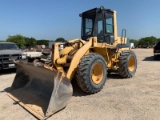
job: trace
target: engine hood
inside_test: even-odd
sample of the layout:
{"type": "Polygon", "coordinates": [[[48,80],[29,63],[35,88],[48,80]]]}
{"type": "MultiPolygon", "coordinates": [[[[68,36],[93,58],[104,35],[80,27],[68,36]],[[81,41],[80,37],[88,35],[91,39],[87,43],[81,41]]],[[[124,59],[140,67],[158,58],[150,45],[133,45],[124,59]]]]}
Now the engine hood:
{"type": "Polygon", "coordinates": [[[21,54],[23,52],[20,50],[0,50],[0,55],[5,54],[21,54]]]}

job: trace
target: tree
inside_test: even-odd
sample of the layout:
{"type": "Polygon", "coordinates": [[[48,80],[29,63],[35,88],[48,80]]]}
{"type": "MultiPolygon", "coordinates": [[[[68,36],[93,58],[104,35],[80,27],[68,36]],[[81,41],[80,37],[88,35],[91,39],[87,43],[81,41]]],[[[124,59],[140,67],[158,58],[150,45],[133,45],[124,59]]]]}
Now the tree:
{"type": "Polygon", "coordinates": [[[36,39],[32,37],[31,38],[25,37],[25,46],[28,47],[35,47],[36,43],[36,39]]]}
{"type": "Polygon", "coordinates": [[[55,42],[66,42],[66,40],[64,38],[60,37],[56,39],[55,42]]]}
{"type": "Polygon", "coordinates": [[[157,38],[157,42],[160,42],[160,38],[157,38]]]}
{"type": "Polygon", "coordinates": [[[49,40],[37,40],[36,43],[38,45],[44,45],[48,46],[49,40]]]}
{"type": "Polygon", "coordinates": [[[138,43],[138,45],[143,46],[148,46],[146,47],[154,45],[157,41],[157,38],[153,36],[149,36],[151,37],[145,37],[140,39],[138,43]]]}
{"type": "Polygon", "coordinates": [[[6,41],[9,42],[13,42],[17,44],[20,48],[23,48],[25,45],[25,37],[19,34],[12,36],[8,36],[8,37],[6,41]]]}
{"type": "Polygon", "coordinates": [[[130,39],[130,43],[134,43],[135,46],[137,46],[139,41],[134,39],[130,39]]]}

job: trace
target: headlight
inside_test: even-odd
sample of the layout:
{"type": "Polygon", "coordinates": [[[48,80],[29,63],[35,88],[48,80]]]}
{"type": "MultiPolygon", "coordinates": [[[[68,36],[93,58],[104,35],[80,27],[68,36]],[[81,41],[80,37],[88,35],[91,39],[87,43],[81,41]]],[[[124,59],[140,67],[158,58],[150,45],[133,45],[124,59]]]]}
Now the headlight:
{"type": "Polygon", "coordinates": [[[27,54],[22,54],[22,59],[26,59],[27,58],[27,54]]]}

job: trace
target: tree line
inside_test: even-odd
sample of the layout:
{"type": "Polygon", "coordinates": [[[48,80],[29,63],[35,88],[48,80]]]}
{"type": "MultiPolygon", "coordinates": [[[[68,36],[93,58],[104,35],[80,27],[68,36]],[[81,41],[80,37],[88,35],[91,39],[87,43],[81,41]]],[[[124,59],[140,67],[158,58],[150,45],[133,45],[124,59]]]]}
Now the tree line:
{"type": "MultiPolygon", "coordinates": [[[[17,35],[9,36],[8,37],[6,40],[8,42],[13,42],[17,44],[20,48],[24,48],[35,47],[37,45],[44,45],[48,46],[49,41],[52,41],[50,40],[44,40],[46,39],[36,40],[35,38],[31,37],[26,37],[22,35],[18,34],[17,35]]],[[[55,40],[51,40],[53,41],[58,42],[65,42],[66,40],[64,38],[60,37],[55,40]]]]}
{"type": "MultiPolygon", "coordinates": [[[[5,40],[8,42],[13,42],[15,43],[21,48],[35,47],[37,45],[44,45],[48,46],[49,41],[52,41],[50,40],[44,40],[46,39],[38,40],[34,39],[36,38],[30,37],[31,38],[27,37],[23,36],[24,35],[16,34],[18,35],[8,36],[9,37],[5,40]]],[[[130,39],[130,43],[135,43],[133,44],[137,47],[149,47],[155,45],[155,43],[160,42],[160,38],[157,38],[153,36],[149,36],[151,37],[144,37],[138,40],[134,39],[130,39]]],[[[58,42],[64,42],[68,40],[66,40],[62,37],[60,37],[55,40],[51,40],[53,41],[58,42]]]]}
{"type": "Polygon", "coordinates": [[[144,37],[138,40],[132,39],[130,39],[130,43],[135,43],[133,44],[137,47],[150,47],[154,46],[157,42],[160,42],[160,38],[157,38],[153,36],[149,36],[151,37],[144,37]]]}

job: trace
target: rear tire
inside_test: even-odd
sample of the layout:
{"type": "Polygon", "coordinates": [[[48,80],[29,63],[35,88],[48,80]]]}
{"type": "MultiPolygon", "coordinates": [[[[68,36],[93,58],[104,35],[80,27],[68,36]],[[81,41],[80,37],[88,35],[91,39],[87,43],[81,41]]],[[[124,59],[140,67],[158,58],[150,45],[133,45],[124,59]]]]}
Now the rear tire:
{"type": "Polygon", "coordinates": [[[137,67],[137,59],[135,53],[132,51],[124,51],[126,52],[122,52],[119,57],[119,67],[118,72],[119,70],[119,75],[124,78],[128,78],[133,77],[136,71],[137,67]]]}
{"type": "Polygon", "coordinates": [[[91,53],[87,55],[82,58],[79,64],[77,69],[76,78],[78,85],[81,89],[82,90],[87,93],[92,94],[99,92],[103,87],[106,81],[107,77],[107,68],[104,58],[100,55],[95,53],[91,53]]]}

